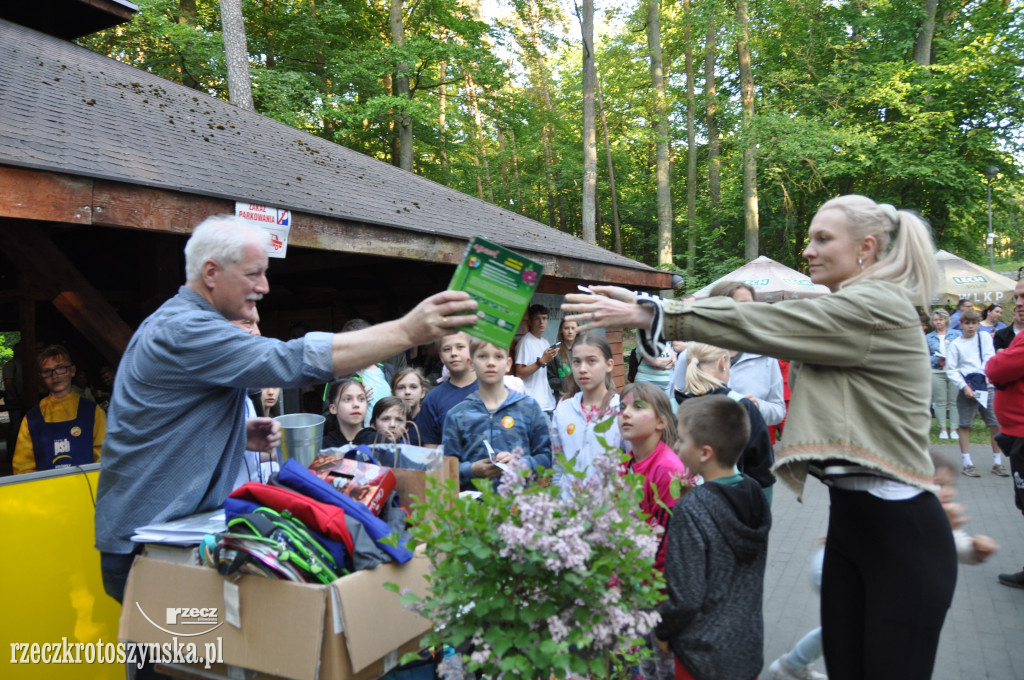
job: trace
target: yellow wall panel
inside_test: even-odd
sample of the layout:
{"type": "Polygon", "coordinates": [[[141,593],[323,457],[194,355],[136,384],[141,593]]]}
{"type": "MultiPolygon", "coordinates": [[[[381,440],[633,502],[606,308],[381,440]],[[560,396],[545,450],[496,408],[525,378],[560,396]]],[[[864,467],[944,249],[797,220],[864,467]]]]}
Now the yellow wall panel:
{"type": "Polygon", "coordinates": [[[103,591],[99,553],[94,547],[94,501],[99,465],[89,465],[86,472],[77,471],[33,474],[4,479],[0,489],[0,522],[4,535],[0,549],[3,565],[0,580],[0,676],[7,680],[24,678],[83,679],[124,678],[124,665],[116,663],[68,664],[12,664],[12,643],[61,643],[65,637],[68,643],[89,642],[116,643],[120,606],[103,591]]]}

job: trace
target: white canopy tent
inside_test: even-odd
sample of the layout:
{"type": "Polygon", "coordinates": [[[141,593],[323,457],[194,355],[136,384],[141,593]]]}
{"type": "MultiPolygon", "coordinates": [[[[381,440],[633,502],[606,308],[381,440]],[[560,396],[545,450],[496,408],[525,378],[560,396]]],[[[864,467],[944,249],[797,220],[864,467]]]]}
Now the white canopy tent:
{"type": "Polygon", "coordinates": [[[938,282],[932,304],[955,305],[960,299],[967,298],[978,304],[997,303],[1007,305],[1012,303],[1016,281],[966,260],[944,250],[939,250],[935,255],[938,272],[938,282]]]}
{"type": "Polygon", "coordinates": [[[707,297],[714,286],[723,281],[742,281],[754,288],[756,301],[776,302],[786,299],[802,299],[818,297],[831,292],[825,286],[814,284],[808,276],[773,260],[765,256],[760,256],[699,290],[694,294],[698,299],[707,297]]]}

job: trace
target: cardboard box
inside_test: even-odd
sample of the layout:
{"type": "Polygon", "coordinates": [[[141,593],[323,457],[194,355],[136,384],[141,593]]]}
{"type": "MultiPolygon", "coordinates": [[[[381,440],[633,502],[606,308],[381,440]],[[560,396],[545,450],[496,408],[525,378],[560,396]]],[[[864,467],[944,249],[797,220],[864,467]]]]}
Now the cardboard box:
{"type": "Polygon", "coordinates": [[[302,584],[250,575],[223,577],[213,569],[169,562],[147,557],[137,557],[128,579],[120,621],[119,638],[139,643],[194,643],[201,654],[204,649],[220,649],[227,664],[296,680],[336,679],[343,680],[369,680],[387,673],[405,653],[419,649],[421,637],[431,629],[431,622],[414,612],[403,610],[397,594],[383,588],[384,583],[391,582],[425,596],[430,562],[421,551],[406,565],[382,564],[375,569],[356,572],[327,585],[302,584]],[[238,585],[237,610],[240,627],[228,622],[232,617],[232,585],[238,585]]]}

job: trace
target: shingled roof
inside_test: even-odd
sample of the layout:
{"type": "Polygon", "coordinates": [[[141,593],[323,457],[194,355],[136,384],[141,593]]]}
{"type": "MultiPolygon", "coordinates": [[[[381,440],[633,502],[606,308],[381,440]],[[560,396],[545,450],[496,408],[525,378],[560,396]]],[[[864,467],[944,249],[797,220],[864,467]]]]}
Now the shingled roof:
{"type": "Polygon", "coordinates": [[[656,270],[525,217],[294,128],[56,38],[0,20],[0,165],[63,173],[218,198],[273,205],[299,212],[455,239],[480,236],[546,260],[555,255],[653,274],[656,270]]]}

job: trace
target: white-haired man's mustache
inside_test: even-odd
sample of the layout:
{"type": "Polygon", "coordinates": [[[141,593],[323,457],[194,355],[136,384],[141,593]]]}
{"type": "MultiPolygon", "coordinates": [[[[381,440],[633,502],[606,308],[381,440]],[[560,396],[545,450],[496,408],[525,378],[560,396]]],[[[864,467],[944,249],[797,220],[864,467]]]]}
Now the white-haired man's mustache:
{"type": "Polygon", "coordinates": [[[263,296],[263,294],[255,294],[255,293],[246,296],[246,301],[252,301],[257,302],[261,300],[263,296]]]}

